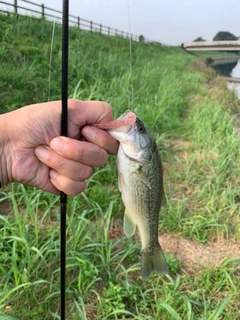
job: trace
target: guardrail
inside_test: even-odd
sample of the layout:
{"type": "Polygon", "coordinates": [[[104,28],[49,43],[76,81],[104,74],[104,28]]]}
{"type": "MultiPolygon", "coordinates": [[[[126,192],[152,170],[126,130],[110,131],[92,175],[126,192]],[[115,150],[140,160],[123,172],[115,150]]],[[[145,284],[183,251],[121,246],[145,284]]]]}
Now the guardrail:
{"type": "MultiPolygon", "coordinates": [[[[12,12],[8,10],[4,10],[0,8],[0,12],[9,13],[13,13],[23,15],[25,15],[22,10],[36,14],[44,19],[47,18],[62,20],[62,11],[56,10],[48,7],[43,4],[38,4],[28,0],[12,0],[12,3],[0,0],[0,4],[5,4],[3,5],[8,6],[13,10],[12,12]],[[24,7],[20,2],[26,3],[29,7],[24,7]]],[[[138,36],[133,34],[116,29],[81,18],[79,16],[75,16],[69,13],[69,23],[76,26],[81,29],[87,31],[94,32],[92,31],[98,32],[101,34],[113,35],[117,35],[124,38],[130,38],[134,41],[138,41],[148,43],[154,43],[160,45],[162,45],[158,42],[156,42],[149,39],[144,38],[142,35],[138,36]]]]}

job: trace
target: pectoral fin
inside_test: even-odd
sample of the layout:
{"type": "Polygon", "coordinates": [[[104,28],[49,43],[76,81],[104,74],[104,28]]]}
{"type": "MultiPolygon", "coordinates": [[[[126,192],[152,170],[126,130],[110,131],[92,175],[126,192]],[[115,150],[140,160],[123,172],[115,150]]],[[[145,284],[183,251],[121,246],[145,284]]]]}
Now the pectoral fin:
{"type": "Polygon", "coordinates": [[[122,188],[123,180],[122,173],[121,175],[118,171],[118,187],[120,192],[122,192],[122,188]]]}
{"type": "Polygon", "coordinates": [[[140,166],[137,171],[136,174],[138,174],[139,179],[148,186],[149,189],[152,189],[150,183],[146,174],[142,169],[142,166],[140,166]]]}
{"type": "Polygon", "coordinates": [[[124,232],[127,237],[131,237],[135,232],[136,228],[136,224],[133,222],[132,221],[126,213],[125,212],[124,218],[124,222],[123,226],[124,232]]]}

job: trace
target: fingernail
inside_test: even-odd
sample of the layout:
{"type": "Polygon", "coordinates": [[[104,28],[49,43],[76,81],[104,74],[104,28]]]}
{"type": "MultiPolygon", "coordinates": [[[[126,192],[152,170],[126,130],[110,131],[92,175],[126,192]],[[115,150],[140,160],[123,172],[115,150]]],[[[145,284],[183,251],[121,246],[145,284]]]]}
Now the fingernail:
{"type": "Polygon", "coordinates": [[[57,137],[53,139],[52,140],[50,143],[50,147],[54,150],[58,152],[62,153],[66,150],[67,146],[67,145],[66,141],[64,137],[57,137]]]}
{"type": "Polygon", "coordinates": [[[40,147],[35,148],[35,155],[41,160],[47,160],[49,156],[49,152],[50,153],[48,149],[48,148],[42,146],[38,146],[40,147]]]}
{"type": "Polygon", "coordinates": [[[50,170],[49,175],[52,180],[55,180],[58,174],[55,170],[50,170]]]}
{"type": "Polygon", "coordinates": [[[93,140],[96,136],[97,132],[96,132],[95,128],[94,128],[90,126],[85,126],[87,127],[84,127],[83,131],[84,131],[83,133],[86,138],[90,140],[93,140]]]}

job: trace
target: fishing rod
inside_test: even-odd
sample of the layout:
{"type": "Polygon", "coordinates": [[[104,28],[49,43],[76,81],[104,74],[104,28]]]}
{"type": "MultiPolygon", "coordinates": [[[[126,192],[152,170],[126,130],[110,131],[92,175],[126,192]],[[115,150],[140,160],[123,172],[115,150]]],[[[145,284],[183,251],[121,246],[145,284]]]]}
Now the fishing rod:
{"type": "MultiPolygon", "coordinates": [[[[61,135],[67,137],[68,133],[68,65],[69,43],[69,0],[63,0],[62,4],[63,8],[62,13],[62,103],[61,126],[61,135]]],[[[66,223],[67,201],[67,196],[64,192],[60,191],[60,290],[61,316],[61,320],[65,320],[65,316],[66,296],[66,284],[65,280],[66,276],[66,223]]],[[[130,38],[130,57],[131,73],[132,71],[132,57],[131,36],[130,38]]],[[[130,29],[130,15],[129,0],[128,1],[128,9],[129,31],[130,29]]],[[[133,97],[133,82],[132,84],[132,99],[133,97]]]]}
{"type": "MultiPolygon", "coordinates": [[[[62,103],[61,126],[61,135],[67,137],[68,131],[68,69],[68,54],[69,44],[68,46],[69,38],[69,0],[63,0],[62,23],[62,103]]],[[[66,270],[66,222],[67,200],[67,196],[64,192],[60,191],[60,277],[61,309],[61,320],[65,320],[65,300],[66,286],[65,282],[66,270]]]]}

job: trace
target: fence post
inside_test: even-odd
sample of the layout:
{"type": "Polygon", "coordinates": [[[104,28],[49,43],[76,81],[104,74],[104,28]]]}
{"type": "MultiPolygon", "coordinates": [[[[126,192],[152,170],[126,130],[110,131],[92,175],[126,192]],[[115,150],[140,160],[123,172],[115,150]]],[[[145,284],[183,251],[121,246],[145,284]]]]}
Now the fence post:
{"type": "Polygon", "coordinates": [[[90,21],[90,31],[92,34],[92,21],[90,21]]]}
{"type": "Polygon", "coordinates": [[[117,34],[117,28],[116,30],[116,36],[117,34]]]}
{"type": "Polygon", "coordinates": [[[110,27],[108,27],[108,35],[110,35],[110,27]]]}
{"type": "Polygon", "coordinates": [[[102,32],[102,24],[100,24],[100,35],[102,32]]]}
{"type": "Polygon", "coordinates": [[[80,28],[80,17],[78,15],[78,20],[77,25],[78,23],[78,28],[80,28]]]}
{"type": "Polygon", "coordinates": [[[45,11],[44,4],[41,5],[42,9],[42,17],[44,20],[45,15],[45,11]]]}
{"type": "Polygon", "coordinates": [[[18,12],[17,11],[18,6],[17,5],[17,0],[14,0],[14,11],[17,15],[18,12]]]}

